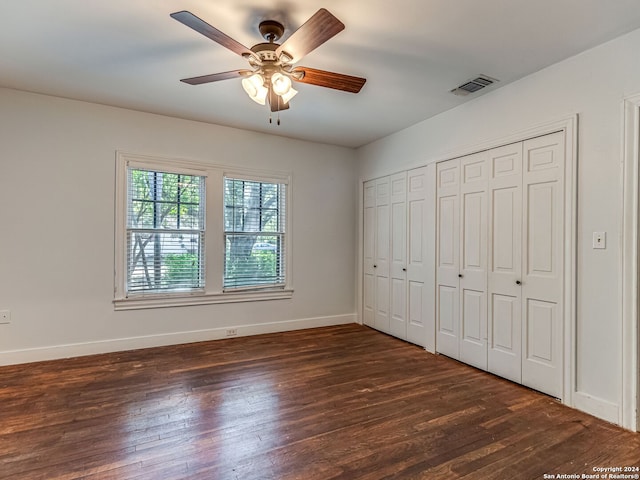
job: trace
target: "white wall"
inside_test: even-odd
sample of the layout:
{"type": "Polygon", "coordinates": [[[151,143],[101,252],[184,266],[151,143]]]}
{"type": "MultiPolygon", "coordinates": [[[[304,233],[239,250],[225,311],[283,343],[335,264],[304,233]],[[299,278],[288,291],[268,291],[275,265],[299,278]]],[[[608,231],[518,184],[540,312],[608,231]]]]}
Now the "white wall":
{"type": "Polygon", "coordinates": [[[621,160],[622,114],[623,97],[640,92],[640,29],[576,56],[437,116],[359,149],[359,179],[369,179],[412,166],[422,165],[447,158],[449,153],[484,143],[577,113],[579,117],[578,138],[578,172],[577,331],[576,390],[586,402],[579,407],[613,421],[618,421],[622,392],[621,236],[622,202],[621,160]],[[607,250],[591,249],[593,231],[607,231],[607,250]]]}
{"type": "Polygon", "coordinates": [[[0,88],[0,310],[11,309],[12,324],[0,326],[0,364],[225,336],[223,327],[234,326],[243,334],[355,321],[356,195],[355,154],[353,150],[121,109],[0,88]],[[113,307],[115,150],[226,165],[291,172],[293,181],[292,206],[293,222],[293,299],[284,300],[115,312],[113,307]]]}

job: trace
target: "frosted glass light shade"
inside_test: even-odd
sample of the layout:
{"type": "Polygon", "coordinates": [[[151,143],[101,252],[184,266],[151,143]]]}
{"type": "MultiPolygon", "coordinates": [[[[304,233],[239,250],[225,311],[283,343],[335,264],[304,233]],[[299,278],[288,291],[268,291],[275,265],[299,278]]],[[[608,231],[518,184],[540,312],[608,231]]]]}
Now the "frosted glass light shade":
{"type": "Polygon", "coordinates": [[[242,85],[245,91],[252,100],[261,105],[265,105],[268,92],[268,89],[264,85],[264,81],[263,77],[259,74],[255,74],[250,77],[246,78],[242,80],[242,85]]]}
{"type": "Polygon", "coordinates": [[[289,92],[291,88],[291,82],[290,78],[280,73],[275,72],[272,76],[271,80],[273,88],[274,93],[283,96],[289,92]]]}
{"type": "Polygon", "coordinates": [[[284,103],[288,103],[298,92],[298,91],[291,87],[287,93],[282,95],[281,96],[283,100],[284,103]]]}

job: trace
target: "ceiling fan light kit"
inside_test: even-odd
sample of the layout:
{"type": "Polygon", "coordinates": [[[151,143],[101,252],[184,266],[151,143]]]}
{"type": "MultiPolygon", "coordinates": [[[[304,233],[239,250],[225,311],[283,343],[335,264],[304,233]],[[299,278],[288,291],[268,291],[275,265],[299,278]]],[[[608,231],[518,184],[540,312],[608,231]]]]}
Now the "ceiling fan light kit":
{"type": "Polygon", "coordinates": [[[282,96],[286,94],[290,91],[292,83],[290,79],[281,73],[276,71],[271,78],[272,87],[275,93],[282,96]]]}
{"type": "Polygon", "coordinates": [[[288,109],[290,100],[299,92],[292,87],[292,82],[305,83],[358,94],[367,79],[337,73],[298,66],[294,66],[300,59],[327,41],[345,28],[344,24],[325,9],[320,9],[281,45],[276,42],[284,35],[285,28],[281,23],[268,19],[260,23],[259,32],[267,42],[257,44],[249,49],[188,11],[172,12],[171,17],[248,60],[251,70],[244,69],[183,79],[180,81],[192,85],[196,85],[234,78],[242,77],[242,86],[249,97],[261,106],[269,103],[271,112],[278,112],[288,109]]]}
{"type": "Polygon", "coordinates": [[[264,78],[260,74],[256,73],[247,78],[242,80],[242,85],[245,91],[252,100],[261,105],[265,105],[268,92],[268,89],[264,85],[264,78]]]}

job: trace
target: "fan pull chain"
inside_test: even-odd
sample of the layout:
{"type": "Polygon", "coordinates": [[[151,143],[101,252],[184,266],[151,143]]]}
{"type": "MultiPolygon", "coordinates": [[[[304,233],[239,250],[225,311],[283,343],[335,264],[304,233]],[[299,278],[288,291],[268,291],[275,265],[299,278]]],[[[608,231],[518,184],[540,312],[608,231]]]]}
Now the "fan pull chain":
{"type": "Polygon", "coordinates": [[[280,95],[277,95],[278,110],[277,115],[277,125],[280,126],[280,95]]]}
{"type": "MultiPolygon", "coordinates": [[[[276,122],[276,123],[279,127],[281,123],[280,116],[280,97],[281,96],[277,95],[277,104],[278,108],[276,122]]],[[[270,110],[269,117],[269,123],[272,124],[273,122],[273,116],[271,111],[270,110]]]]}

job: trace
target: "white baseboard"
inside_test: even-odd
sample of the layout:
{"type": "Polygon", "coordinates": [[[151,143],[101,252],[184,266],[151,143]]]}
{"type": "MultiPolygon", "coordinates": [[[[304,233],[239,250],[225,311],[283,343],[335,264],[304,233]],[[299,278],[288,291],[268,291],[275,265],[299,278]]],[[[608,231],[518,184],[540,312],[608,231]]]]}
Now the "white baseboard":
{"type": "Polygon", "coordinates": [[[238,333],[233,337],[255,335],[353,323],[357,323],[357,313],[342,315],[310,318],[260,324],[240,325],[236,326],[232,325],[219,328],[137,337],[124,338],[109,340],[42,347],[0,352],[0,365],[8,365],[26,363],[113,352],[145,348],[230,338],[227,334],[227,329],[235,329],[238,333]]]}
{"type": "Polygon", "coordinates": [[[620,424],[620,410],[619,405],[590,395],[579,391],[573,393],[572,398],[574,408],[615,424],[620,424]]]}

